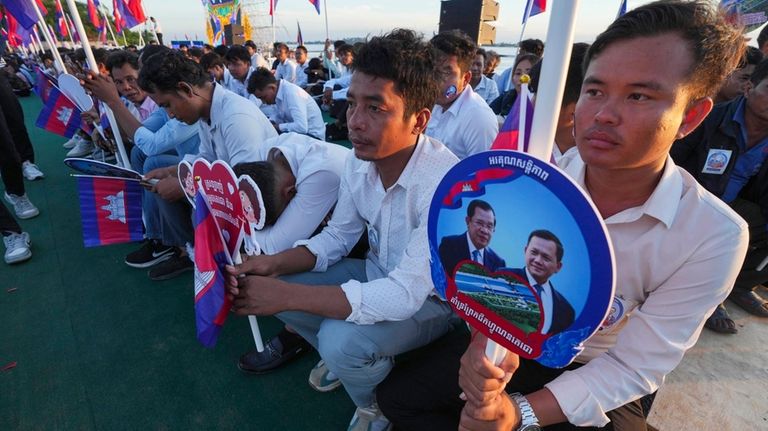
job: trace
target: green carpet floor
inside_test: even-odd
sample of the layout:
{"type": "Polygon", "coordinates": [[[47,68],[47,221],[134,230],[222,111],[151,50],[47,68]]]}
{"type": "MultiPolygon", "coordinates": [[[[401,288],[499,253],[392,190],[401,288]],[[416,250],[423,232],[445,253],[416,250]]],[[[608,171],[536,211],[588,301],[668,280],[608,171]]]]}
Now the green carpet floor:
{"type": "MultiPolygon", "coordinates": [[[[215,349],[204,349],[195,339],[192,273],[167,282],[150,282],[145,271],[131,268],[122,263],[126,253],[137,247],[131,244],[85,249],[83,245],[75,182],[62,162],[66,151],[60,145],[66,140],[33,126],[42,103],[34,96],[20,99],[25,111],[27,127],[35,147],[38,163],[46,178],[26,185],[28,194],[42,214],[20,224],[32,236],[32,260],[12,267],[0,262],[0,368],[17,361],[17,367],[0,372],[0,430],[174,430],[179,429],[344,430],[355,409],[343,389],[326,395],[313,391],[307,384],[308,373],[319,357],[314,352],[267,376],[245,376],[236,367],[238,356],[253,346],[246,318],[229,317],[215,349]]],[[[277,332],[280,325],[275,318],[260,318],[264,338],[277,332]]]]}

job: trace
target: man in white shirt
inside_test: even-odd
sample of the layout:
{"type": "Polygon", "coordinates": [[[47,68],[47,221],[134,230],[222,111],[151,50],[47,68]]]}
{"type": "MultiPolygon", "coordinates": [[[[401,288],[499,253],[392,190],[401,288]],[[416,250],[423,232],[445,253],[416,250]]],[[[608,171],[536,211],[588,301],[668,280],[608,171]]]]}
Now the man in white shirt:
{"type": "MultiPolygon", "coordinates": [[[[406,419],[423,407],[448,402],[444,414],[427,407],[424,416],[433,412],[460,429],[576,429],[580,427],[604,427],[610,420],[612,430],[645,430],[645,413],[640,398],[657,390],[667,374],[677,366],[686,350],[694,345],[710,312],[727,296],[747,251],[748,225],[724,203],[701,187],[692,176],[674,163],[668,153],[674,141],[694,131],[714,106],[710,97],[737,63],[744,49],[744,40],[739,29],[730,26],[709,1],[690,2],[662,1],[641,6],[620,17],[599,35],[587,53],[585,77],[575,116],[575,132],[579,153],[562,161],[563,169],[588,192],[607,225],[616,259],[616,296],[623,310],[584,343],[584,350],[567,369],[553,369],[510,353],[498,368],[483,355],[487,339],[477,334],[459,365],[459,357],[469,341],[467,337],[447,354],[431,356],[430,363],[450,364],[408,388],[418,387],[401,400],[394,399],[396,386],[382,385],[378,394],[384,413],[406,419]],[[406,413],[401,407],[426,392],[445,395],[413,402],[406,413]],[[464,390],[466,405],[457,397],[464,390]],[[451,385],[436,388],[436,381],[451,385]],[[505,390],[524,393],[508,396],[505,390]]],[[[404,382],[408,375],[394,371],[391,378],[404,382]]]]}
{"type": "MultiPolygon", "coordinates": [[[[167,52],[154,55],[145,61],[139,77],[139,84],[171,117],[187,124],[198,123],[200,143],[198,153],[186,155],[183,159],[191,162],[198,158],[203,158],[209,161],[220,160],[232,166],[239,163],[259,160],[260,145],[266,140],[277,135],[268,120],[254,104],[243,98],[210,81],[208,76],[198,64],[177,52],[167,52]]],[[[182,199],[184,195],[178,180],[177,165],[148,171],[144,176],[146,180],[160,180],[150,188],[156,194],[161,213],[163,242],[180,248],[172,260],[175,265],[167,264],[160,271],[156,267],[148,272],[152,280],[165,280],[192,270],[192,264],[182,251],[185,244],[193,240],[193,230],[190,217],[172,218],[168,216],[174,213],[168,208],[172,202],[182,199]]]]}
{"type": "Polygon", "coordinates": [[[232,79],[225,81],[228,90],[247,99],[249,95],[247,91],[247,87],[248,79],[252,72],[250,56],[246,48],[239,45],[233,45],[227,52],[225,59],[227,67],[232,79]]]}
{"type": "Polygon", "coordinates": [[[278,62],[274,77],[279,80],[282,79],[294,84],[296,83],[296,76],[297,70],[296,63],[289,58],[289,49],[287,45],[281,43],[276,46],[276,55],[278,62]]]}
{"type": "Polygon", "coordinates": [[[484,75],[486,51],[479,47],[471,64],[470,70],[471,74],[470,85],[474,91],[490,105],[499,95],[498,87],[494,81],[484,75]]]}
{"type": "Polygon", "coordinates": [[[471,77],[470,64],[475,58],[476,45],[465,35],[457,30],[438,34],[429,43],[438,51],[439,59],[437,65],[437,70],[442,80],[439,93],[434,106],[426,134],[440,141],[460,159],[489,149],[498,132],[498,123],[495,115],[484,100],[474,92],[469,83],[471,77]]]}
{"type": "Polygon", "coordinates": [[[248,52],[250,56],[251,62],[251,68],[255,70],[259,67],[269,68],[269,64],[262,54],[258,52],[258,48],[252,40],[247,40],[244,45],[248,52]]]}
{"type": "Polygon", "coordinates": [[[306,72],[308,68],[309,64],[308,57],[308,52],[305,46],[300,45],[295,49],[294,56],[296,63],[296,80],[295,84],[302,88],[306,88],[308,84],[308,75],[306,72]]]}
{"type": "Polygon", "coordinates": [[[427,343],[448,331],[452,323],[450,307],[435,296],[429,273],[429,258],[426,236],[428,210],[436,185],[457,160],[442,144],[423,135],[437,89],[433,76],[434,64],[432,52],[415,32],[400,30],[387,35],[373,38],[362,47],[355,61],[355,69],[348,95],[348,124],[355,157],[349,157],[342,177],[338,202],[328,226],[319,234],[282,253],[250,259],[238,267],[229,269],[228,288],[234,300],[233,308],[237,314],[275,315],[293,328],[316,348],[323,360],[310,374],[310,385],[321,390],[329,390],[328,383],[339,379],[358,408],[348,429],[385,429],[388,421],[378,413],[373,390],[392,368],[394,356],[427,343]],[[366,260],[344,259],[363,233],[368,236],[370,250],[366,260]],[[284,275],[280,279],[263,276],[284,275]],[[237,280],[239,274],[249,275],[237,280]]]}
{"type": "Polygon", "coordinates": [[[270,119],[278,133],[293,132],[310,136],[321,140],[325,140],[325,124],[319,106],[307,92],[296,85],[283,79],[277,80],[268,69],[260,68],[253,73],[250,79],[248,89],[251,94],[260,100],[266,105],[275,105],[275,109],[270,119]]]}

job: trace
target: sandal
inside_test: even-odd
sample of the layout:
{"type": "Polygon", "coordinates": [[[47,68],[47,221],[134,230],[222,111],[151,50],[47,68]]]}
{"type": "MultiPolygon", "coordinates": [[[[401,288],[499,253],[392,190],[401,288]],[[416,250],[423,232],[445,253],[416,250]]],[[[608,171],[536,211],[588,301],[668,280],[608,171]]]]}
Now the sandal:
{"type": "Polygon", "coordinates": [[[755,292],[751,290],[741,290],[737,291],[733,291],[729,296],[730,300],[751,314],[761,317],[768,317],[768,302],[755,292]]]}
{"type": "Polygon", "coordinates": [[[712,331],[723,334],[734,334],[738,332],[734,321],[730,317],[726,309],[723,304],[719,304],[711,316],[706,321],[704,326],[712,331]]]}

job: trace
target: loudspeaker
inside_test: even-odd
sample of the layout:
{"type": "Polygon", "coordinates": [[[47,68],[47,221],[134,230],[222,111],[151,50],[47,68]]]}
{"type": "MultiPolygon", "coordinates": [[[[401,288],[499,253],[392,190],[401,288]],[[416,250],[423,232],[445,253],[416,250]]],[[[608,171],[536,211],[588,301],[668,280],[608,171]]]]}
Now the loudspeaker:
{"type": "Polygon", "coordinates": [[[241,45],[245,43],[245,34],[243,26],[238,24],[230,24],[224,26],[224,31],[225,45],[231,46],[232,45],[241,45]]]}
{"type": "Polygon", "coordinates": [[[499,3],[494,0],[443,0],[441,3],[441,8],[439,28],[440,32],[459,29],[465,33],[479,45],[488,44],[493,44],[495,40],[496,31],[495,27],[487,22],[497,20],[499,12],[499,3]]]}

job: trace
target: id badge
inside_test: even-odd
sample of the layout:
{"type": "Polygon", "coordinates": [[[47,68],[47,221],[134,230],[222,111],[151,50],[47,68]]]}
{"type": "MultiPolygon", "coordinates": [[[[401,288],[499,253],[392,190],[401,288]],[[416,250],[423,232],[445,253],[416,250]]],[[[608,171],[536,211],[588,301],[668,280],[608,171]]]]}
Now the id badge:
{"type": "Polygon", "coordinates": [[[732,150],[714,149],[710,149],[706,161],[702,170],[702,173],[720,175],[724,173],[727,167],[732,154],[732,150]]]}

